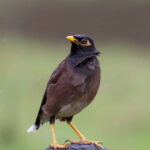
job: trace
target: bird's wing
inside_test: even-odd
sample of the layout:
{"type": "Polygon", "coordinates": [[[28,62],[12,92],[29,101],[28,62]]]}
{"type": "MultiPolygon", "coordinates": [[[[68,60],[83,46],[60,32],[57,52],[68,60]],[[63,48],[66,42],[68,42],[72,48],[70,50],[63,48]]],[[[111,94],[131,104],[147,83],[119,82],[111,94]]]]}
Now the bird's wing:
{"type": "Polygon", "coordinates": [[[51,85],[51,84],[55,84],[61,75],[62,74],[65,62],[65,61],[66,60],[62,61],[54,71],[51,76],[49,81],[48,82],[47,87],[44,94],[41,104],[39,110],[35,123],[38,127],[40,124],[40,115],[42,112],[42,106],[46,103],[47,97],[47,91],[51,85]]]}
{"type": "Polygon", "coordinates": [[[50,79],[47,85],[47,87],[51,85],[49,84],[55,84],[59,78],[63,71],[64,66],[65,62],[65,61],[66,60],[62,61],[54,71],[52,74],[50,79]]]}

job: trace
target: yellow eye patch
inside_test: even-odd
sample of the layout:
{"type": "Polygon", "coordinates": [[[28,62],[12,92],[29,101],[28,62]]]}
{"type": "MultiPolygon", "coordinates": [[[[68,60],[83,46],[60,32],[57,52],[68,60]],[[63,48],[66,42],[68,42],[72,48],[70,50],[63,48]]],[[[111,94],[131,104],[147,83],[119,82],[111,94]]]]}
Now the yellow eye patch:
{"type": "Polygon", "coordinates": [[[80,41],[79,41],[75,38],[72,36],[67,36],[66,38],[71,42],[73,42],[77,44],[77,45],[86,46],[90,46],[91,44],[89,40],[87,39],[83,39],[80,41]]]}
{"type": "Polygon", "coordinates": [[[84,39],[79,43],[83,46],[90,46],[91,44],[89,40],[87,39],[86,38],[86,43],[82,43],[82,42],[84,39]]]}
{"type": "Polygon", "coordinates": [[[79,45],[86,46],[90,46],[91,44],[89,40],[87,39],[83,39],[79,42],[76,38],[74,41],[77,45],[81,44],[79,45]]]}

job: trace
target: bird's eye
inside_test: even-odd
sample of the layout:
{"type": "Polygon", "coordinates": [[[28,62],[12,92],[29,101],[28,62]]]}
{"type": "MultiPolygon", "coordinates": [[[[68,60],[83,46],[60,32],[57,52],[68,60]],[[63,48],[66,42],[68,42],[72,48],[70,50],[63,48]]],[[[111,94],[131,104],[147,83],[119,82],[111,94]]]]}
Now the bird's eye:
{"type": "Polygon", "coordinates": [[[88,43],[87,42],[87,39],[82,39],[81,43],[82,42],[84,44],[88,43]]]}

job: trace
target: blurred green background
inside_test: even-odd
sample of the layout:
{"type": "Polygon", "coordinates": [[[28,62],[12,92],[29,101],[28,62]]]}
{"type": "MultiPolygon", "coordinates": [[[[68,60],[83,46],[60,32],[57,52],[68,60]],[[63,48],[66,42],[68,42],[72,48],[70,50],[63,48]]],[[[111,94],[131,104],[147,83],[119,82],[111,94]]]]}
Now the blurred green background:
{"type": "MultiPolygon", "coordinates": [[[[46,1],[24,0],[20,1],[16,0],[12,1],[5,0],[0,0],[0,150],[13,150],[20,149],[25,150],[29,149],[36,150],[44,150],[52,141],[50,128],[48,123],[43,126],[39,131],[31,135],[25,132],[34,121],[36,117],[47,82],[51,74],[58,64],[68,55],[70,48],[70,44],[65,38],[65,36],[79,33],[86,34],[94,38],[96,47],[103,53],[99,57],[102,73],[102,79],[99,91],[93,103],[79,114],[75,116],[73,121],[80,130],[88,139],[95,140],[99,140],[103,142],[104,146],[112,150],[137,150],[150,148],[150,54],[150,21],[149,17],[150,11],[150,2],[145,0],[117,1],[101,0],[103,1],[92,0],[72,1],[66,0],[60,1],[44,0],[46,1]]],[[[64,123],[56,121],[56,133],[58,141],[62,143],[67,139],[78,139],[72,130],[64,123]]]]}

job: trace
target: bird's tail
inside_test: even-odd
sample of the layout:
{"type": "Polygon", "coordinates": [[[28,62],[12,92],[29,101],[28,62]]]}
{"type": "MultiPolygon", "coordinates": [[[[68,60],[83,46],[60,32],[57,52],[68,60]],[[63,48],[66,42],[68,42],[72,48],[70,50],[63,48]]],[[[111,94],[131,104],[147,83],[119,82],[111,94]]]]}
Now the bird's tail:
{"type": "Polygon", "coordinates": [[[30,132],[35,132],[38,128],[38,126],[34,124],[27,130],[28,134],[30,132]]]}
{"type": "MultiPolygon", "coordinates": [[[[43,98],[39,111],[35,122],[27,131],[28,132],[34,132],[39,129],[40,125],[44,123],[45,121],[44,122],[42,118],[42,114],[43,110],[42,112],[42,107],[46,102],[46,93],[45,91],[43,98]]],[[[47,118],[46,120],[47,122],[49,118],[47,118]]]]}
{"type": "Polygon", "coordinates": [[[40,115],[38,115],[36,120],[34,124],[27,130],[28,134],[30,132],[36,132],[36,130],[38,130],[40,126],[40,115]]]}

